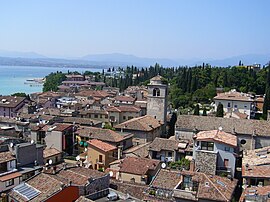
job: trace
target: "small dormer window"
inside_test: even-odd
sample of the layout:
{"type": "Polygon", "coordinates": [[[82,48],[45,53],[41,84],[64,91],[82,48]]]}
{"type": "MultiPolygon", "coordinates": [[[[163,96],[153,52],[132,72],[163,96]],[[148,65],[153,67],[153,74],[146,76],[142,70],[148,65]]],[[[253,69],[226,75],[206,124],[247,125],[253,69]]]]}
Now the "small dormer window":
{"type": "Polygon", "coordinates": [[[160,89],[158,88],[154,88],[153,91],[153,96],[160,96],[160,89]]]}

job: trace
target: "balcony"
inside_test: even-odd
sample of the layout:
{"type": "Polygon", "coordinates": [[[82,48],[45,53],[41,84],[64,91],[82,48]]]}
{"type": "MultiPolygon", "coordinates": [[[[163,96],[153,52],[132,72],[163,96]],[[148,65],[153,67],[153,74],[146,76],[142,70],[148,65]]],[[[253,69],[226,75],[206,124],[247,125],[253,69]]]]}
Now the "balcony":
{"type": "Polygon", "coordinates": [[[105,165],[105,161],[103,160],[96,159],[96,164],[103,165],[105,165]]]}
{"type": "Polygon", "coordinates": [[[220,176],[226,176],[227,178],[228,175],[232,175],[232,168],[230,167],[216,167],[216,174],[220,176]]]}
{"type": "Polygon", "coordinates": [[[178,198],[192,200],[197,200],[196,196],[197,194],[197,192],[196,191],[182,190],[178,189],[174,189],[173,194],[174,198],[178,198]]]}

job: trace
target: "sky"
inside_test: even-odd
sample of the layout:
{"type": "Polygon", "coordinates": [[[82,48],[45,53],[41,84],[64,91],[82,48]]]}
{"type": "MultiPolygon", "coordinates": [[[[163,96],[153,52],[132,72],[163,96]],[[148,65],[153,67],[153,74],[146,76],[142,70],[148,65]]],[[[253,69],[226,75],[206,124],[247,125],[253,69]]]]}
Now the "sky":
{"type": "Polygon", "coordinates": [[[269,10],[270,6],[270,0],[225,0],[221,1],[213,0],[98,0],[30,0],[20,1],[21,0],[0,1],[0,50],[17,51],[27,52],[32,51],[50,57],[79,57],[89,54],[120,53],[136,55],[140,57],[163,58],[182,58],[186,59],[195,58],[210,58],[215,59],[246,54],[270,54],[270,28],[269,24],[270,14],[269,10]]]}

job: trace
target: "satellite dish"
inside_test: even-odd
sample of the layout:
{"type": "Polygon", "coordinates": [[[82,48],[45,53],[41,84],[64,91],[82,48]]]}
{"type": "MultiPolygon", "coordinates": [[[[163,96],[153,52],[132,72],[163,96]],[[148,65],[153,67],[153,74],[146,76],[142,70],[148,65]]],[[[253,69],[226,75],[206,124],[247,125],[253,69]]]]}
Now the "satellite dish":
{"type": "Polygon", "coordinates": [[[50,166],[53,162],[50,158],[49,163],[50,166]]]}
{"type": "Polygon", "coordinates": [[[12,149],[14,145],[11,141],[10,146],[12,149]]]}
{"type": "Polygon", "coordinates": [[[86,153],[87,149],[87,148],[84,149],[86,153]]]}
{"type": "Polygon", "coordinates": [[[34,144],[34,140],[31,140],[31,144],[34,144]]]}
{"type": "Polygon", "coordinates": [[[79,161],[80,160],[80,156],[76,156],[76,160],[79,161]]]}
{"type": "Polygon", "coordinates": [[[219,131],[223,131],[221,130],[223,129],[220,125],[218,129],[219,131]]]}
{"type": "Polygon", "coordinates": [[[163,162],[161,165],[162,168],[165,169],[167,165],[165,165],[167,164],[163,162]]]}
{"type": "Polygon", "coordinates": [[[113,177],[113,171],[110,171],[109,173],[110,177],[113,177]]]}

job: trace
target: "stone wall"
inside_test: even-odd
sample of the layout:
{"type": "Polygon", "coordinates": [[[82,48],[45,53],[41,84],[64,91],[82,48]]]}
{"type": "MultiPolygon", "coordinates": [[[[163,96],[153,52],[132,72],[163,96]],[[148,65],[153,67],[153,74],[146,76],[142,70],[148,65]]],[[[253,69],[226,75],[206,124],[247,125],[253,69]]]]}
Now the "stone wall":
{"type": "Polygon", "coordinates": [[[200,151],[196,151],[195,168],[195,170],[199,169],[199,171],[205,173],[213,175],[215,175],[216,171],[217,155],[216,153],[210,152],[200,151]]]}

